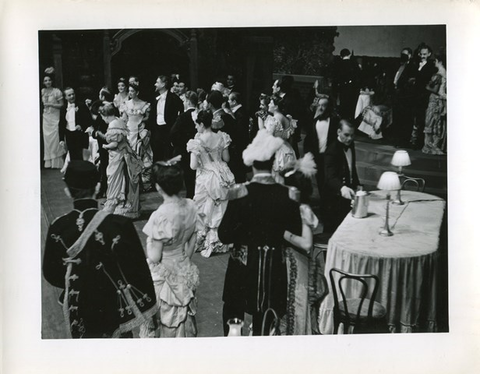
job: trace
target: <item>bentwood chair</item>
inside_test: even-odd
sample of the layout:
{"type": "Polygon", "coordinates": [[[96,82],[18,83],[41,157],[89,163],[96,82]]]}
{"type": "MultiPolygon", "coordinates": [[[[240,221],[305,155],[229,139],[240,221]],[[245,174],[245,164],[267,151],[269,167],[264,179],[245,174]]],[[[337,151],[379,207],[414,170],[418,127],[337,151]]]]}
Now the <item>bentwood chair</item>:
{"type": "Polygon", "coordinates": [[[424,192],[426,184],[425,180],[422,178],[405,177],[405,180],[402,182],[401,187],[402,190],[409,189],[411,189],[410,186],[415,186],[412,188],[416,188],[416,191],[420,192],[424,192]]]}
{"type": "Polygon", "coordinates": [[[343,324],[344,332],[349,333],[371,333],[388,332],[385,319],[386,315],[386,310],[384,306],[374,300],[377,292],[379,280],[376,275],[367,274],[365,275],[348,273],[338,269],[332,268],[329,273],[334,300],[334,334],[338,333],[340,324],[343,324]],[[359,286],[360,291],[357,297],[353,298],[347,298],[345,294],[345,286],[351,287],[355,284],[351,282],[356,282],[359,286]],[[369,281],[374,283],[370,298],[366,298],[369,294],[369,281]],[[339,276],[337,282],[334,277],[335,273],[339,276]],[[340,301],[337,287],[340,292],[341,297],[340,301]]]}

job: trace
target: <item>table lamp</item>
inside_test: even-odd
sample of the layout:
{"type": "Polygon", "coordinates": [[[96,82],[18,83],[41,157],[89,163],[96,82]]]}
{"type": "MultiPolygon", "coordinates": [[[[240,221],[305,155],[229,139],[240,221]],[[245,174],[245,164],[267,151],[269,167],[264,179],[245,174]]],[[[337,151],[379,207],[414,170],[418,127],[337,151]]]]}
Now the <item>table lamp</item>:
{"type": "MultiPolygon", "coordinates": [[[[402,167],[411,165],[411,161],[408,152],[404,150],[399,150],[394,153],[391,163],[391,164],[395,166],[398,166],[399,170],[398,174],[399,176],[403,176],[402,171],[402,167]]],[[[397,193],[397,197],[392,203],[399,205],[403,205],[404,203],[401,199],[401,188],[399,188],[397,193]]]]}
{"type": "Polygon", "coordinates": [[[400,181],[398,176],[396,172],[387,171],[382,174],[378,183],[377,187],[381,190],[387,191],[386,200],[386,209],[385,226],[380,230],[379,234],[385,236],[391,236],[394,234],[390,231],[389,224],[389,209],[390,195],[390,191],[394,190],[398,190],[401,188],[400,181]]]}
{"type": "Polygon", "coordinates": [[[411,165],[411,161],[408,152],[404,150],[399,150],[394,153],[391,163],[394,166],[398,166],[399,170],[398,175],[403,175],[402,172],[402,167],[411,165]]]}

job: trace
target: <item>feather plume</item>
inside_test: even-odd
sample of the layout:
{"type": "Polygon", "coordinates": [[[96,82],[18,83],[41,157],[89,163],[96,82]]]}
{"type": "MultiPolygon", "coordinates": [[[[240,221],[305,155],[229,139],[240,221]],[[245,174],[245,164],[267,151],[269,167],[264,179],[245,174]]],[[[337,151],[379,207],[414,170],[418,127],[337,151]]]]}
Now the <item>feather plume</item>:
{"type": "Polygon", "coordinates": [[[304,157],[297,160],[291,165],[286,168],[293,168],[285,174],[285,177],[289,177],[298,171],[302,173],[305,176],[309,178],[313,177],[317,172],[316,164],[313,156],[310,152],[306,154],[305,153],[304,157]]]}
{"type": "Polygon", "coordinates": [[[274,156],[276,152],[283,144],[283,139],[275,137],[267,132],[264,128],[258,131],[256,136],[252,142],[243,152],[243,161],[246,166],[251,166],[254,161],[266,161],[270,159],[274,156]]]}

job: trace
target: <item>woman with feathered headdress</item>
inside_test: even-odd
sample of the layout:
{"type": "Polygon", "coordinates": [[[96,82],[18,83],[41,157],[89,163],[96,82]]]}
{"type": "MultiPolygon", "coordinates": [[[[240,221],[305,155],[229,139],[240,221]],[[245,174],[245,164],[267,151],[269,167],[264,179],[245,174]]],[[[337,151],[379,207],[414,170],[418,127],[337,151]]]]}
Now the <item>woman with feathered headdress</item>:
{"type": "Polygon", "coordinates": [[[319,274],[317,267],[324,268],[323,257],[313,252],[313,231],[318,225],[318,219],[308,204],[313,190],[312,181],[317,171],[312,153],[307,153],[304,157],[288,165],[283,173],[286,185],[295,187],[299,191],[300,209],[302,221],[302,236],[295,235],[288,231],[284,232],[284,237],[292,246],[286,249],[288,280],[288,289],[287,312],[283,325],[284,332],[288,335],[309,335],[318,332],[318,324],[315,317],[316,313],[313,309],[318,303],[318,297],[321,293],[319,288],[326,283],[320,283],[315,279],[319,274]]]}

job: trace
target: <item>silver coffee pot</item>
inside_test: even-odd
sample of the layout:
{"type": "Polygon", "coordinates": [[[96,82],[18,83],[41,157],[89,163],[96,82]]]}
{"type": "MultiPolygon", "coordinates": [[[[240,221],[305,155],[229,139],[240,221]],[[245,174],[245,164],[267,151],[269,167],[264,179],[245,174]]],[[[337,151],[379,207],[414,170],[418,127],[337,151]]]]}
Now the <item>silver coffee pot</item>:
{"type": "Polygon", "coordinates": [[[360,190],[356,192],[355,197],[353,203],[352,212],[352,216],[355,218],[362,218],[367,217],[368,211],[368,195],[367,191],[361,190],[360,190]]]}

